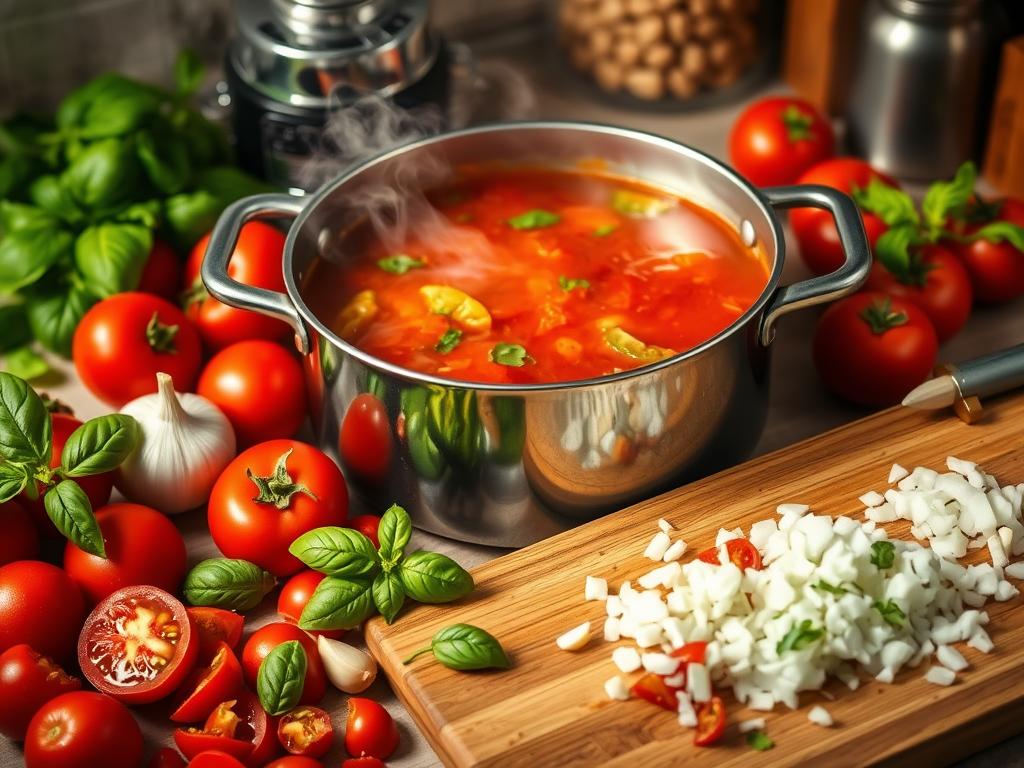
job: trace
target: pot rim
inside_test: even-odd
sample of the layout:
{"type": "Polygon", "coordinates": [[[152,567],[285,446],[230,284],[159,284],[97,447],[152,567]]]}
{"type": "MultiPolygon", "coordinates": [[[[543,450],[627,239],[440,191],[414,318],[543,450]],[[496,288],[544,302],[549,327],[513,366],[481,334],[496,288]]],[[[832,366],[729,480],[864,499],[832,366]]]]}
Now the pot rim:
{"type": "Polygon", "coordinates": [[[700,355],[739,331],[758,316],[778,287],[785,260],[785,239],[781,223],[775,212],[753,185],[721,161],[691,146],[654,133],[586,121],[550,120],[527,120],[494,123],[446,132],[404,144],[380,153],[354,165],[305,200],[301,211],[289,228],[286,238],[283,263],[285,285],[290,299],[305,322],[330,343],[369,366],[390,375],[420,384],[507,394],[522,394],[587,388],[621,382],[660,371],[700,355]],[[303,300],[295,280],[294,249],[299,232],[317,207],[352,179],[374,166],[413,151],[461,136],[513,132],[522,130],[564,130],[602,134],[646,142],[696,161],[724,176],[742,190],[762,213],[771,228],[775,241],[773,265],[764,288],[759,296],[743,314],[720,332],[690,349],[654,363],[607,375],[566,381],[525,384],[511,384],[453,379],[422,372],[391,363],[368,353],[338,336],[317,317],[303,300]]]}

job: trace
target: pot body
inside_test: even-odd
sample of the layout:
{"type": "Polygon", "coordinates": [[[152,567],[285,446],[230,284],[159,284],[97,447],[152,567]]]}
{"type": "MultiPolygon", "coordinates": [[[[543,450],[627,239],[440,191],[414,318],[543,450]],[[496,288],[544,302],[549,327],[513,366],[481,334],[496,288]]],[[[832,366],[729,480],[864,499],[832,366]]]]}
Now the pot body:
{"type": "Polygon", "coordinates": [[[306,201],[268,195],[241,201],[227,210],[213,233],[202,273],[210,292],[225,302],[262,311],[291,321],[304,356],[312,420],[321,448],[338,459],[354,492],[379,513],[394,501],[407,507],[417,527],[457,539],[495,546],[521,546],[746,458],[760,436],[767,413],[769,355],[774,319],[788,311],[849,293],[862,283],[871,264],[859,215],[849,198],[826,188],[795,187],[758,191],[717,161],[683,144],[624,129],[573,123],[527,123],[469,129],[407,145],[357,166],[306,201]],[[457,382],[404,369],[372,357],[335,336],[303,301],[303,281],[315,259],[346,260],[344,233],[368,214],[380,217],[399,228],[408,205],[426,204],[419,190],[446,182],[461,165],[502,164],[577,167],[581,162],[669,189],[724,217],[751,247],[761,250],[772,270],[763,294],[734,325],[696,348],[653,365],[587,381],[525,386],[457,382]],[[773,206],[810,205],[832,209],[849,257],[837,273],[779,288],[785,243],[773,206]],[[239,285],[226,277],[227,258],[244,219],[283,213],[297,215],[287,240],[284,263],[287,297],[239,285]]]}

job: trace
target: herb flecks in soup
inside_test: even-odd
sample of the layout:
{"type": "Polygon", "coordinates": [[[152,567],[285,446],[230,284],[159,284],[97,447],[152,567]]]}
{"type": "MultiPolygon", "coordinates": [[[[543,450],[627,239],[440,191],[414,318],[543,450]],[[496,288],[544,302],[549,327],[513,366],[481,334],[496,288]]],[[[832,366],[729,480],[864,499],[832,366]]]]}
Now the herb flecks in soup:
{"type": "Polygon", "coordinates": [[[339,245],[346,263],[316,262],[303,288],[311,308],[339,335],[374,356],[411,369],[459,380],[516,383],[555,382],[590,378],[653,363],[696,346],[728,327],[752,305],[767,284],[768,266],[761,251],[745,247],[734,229],[717,215],[667,192],[618,178],[585,173],[526,169],[467,171],[456,185],[428,193],[434,212],[412,208],[404,230],[410,234],[401,242],[379,237],[368,223],[355,227],[339,245]]]}

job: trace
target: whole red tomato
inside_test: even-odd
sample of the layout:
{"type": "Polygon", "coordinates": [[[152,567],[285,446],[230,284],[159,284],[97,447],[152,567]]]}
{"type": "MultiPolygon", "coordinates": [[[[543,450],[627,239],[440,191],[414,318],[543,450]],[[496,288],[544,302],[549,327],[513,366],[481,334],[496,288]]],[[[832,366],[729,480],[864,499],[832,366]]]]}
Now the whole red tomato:
{"type": "Polygon", "coordinates": [[[249,686],[255,688],[260,665],[272,649],[285,642],[296,640],[300,642],[307,656],[307,669],[303,693],[299,703],[306,704],[317,704],[323,697],[327,689],[326,675],[316,642],[311,636],[293,624],[279,622],[266,625],[253,633],[244,646],[242,657],[243,672],[249,686]]]}
{"type": "Polygon", "coordinates": [[[391,461],[393,439],[387,411],[382,401],[372,393],[364,393],[357,396],[348,407],[341,426],[339,441],[339,451],[345,467],[361,478],[378,483],[386,477],[391,461]]]}
{"type": "Polygon", "coordinates": [[[14,499],[0,505],[0,562],[0,566],[16,561],[34,559],[39,553],[39,537],[33,515],[14,499]]]}
{"type": "Polygon", "coordinates": [[[140,728],[131,714],[123,705],[107,696],[95,692],[77,691],[61,695],[44,704],[32,718],[25,739],[25,768],[84,768],[88,766],[101,766],[105,768],[138,768],[143,762],[143,740],[140,728]]]}
{"type": "Polygon", "coordinates": [[[213,540],[225,556],[249,560],[277,576],[286,576],[303,569],[303,564],[287,550],[301,534],[318,527],[345,525],[348,509],[348,500],[345,482],[341,472],[331,459],[313,446],[295,440],[273,440],[253,447],[243,452],[227,466],[213,487],[208,507],[208,524],[213,540]]]}
{"type": "Polygon", "coordinates": [[[79,689],[82,683],[78,678],[68,675],[57,663],[35,651],[28,644],[18,644],[0,654],[0,733],[12,740],[23,740],[32,715],[45,703],[59,695],[79,689]]]}
{"type": "Polygon", "coordinates": [[[237,647],[242,635],[244,624],[244,617],[231,611],[213,607],[190,607],[186,610],[200,643],[199,663],[206,663],[212,659],[222,642],[233,650],[237,647]]]}
{"type": "Polygon", "coordinates": [[[348,522],[347,526],[356,530],[362,533],[370,539],[374,546],[379,548],[379,529],[380,517],[369,514],[364,514],[355,517],[348,522]]]}
{"type": "Polygon", "coordinates": [[[801,99],[789,97],[768,97],[755,102],[740,115],[733,127],[729,139],[729,148],[732,165],[753,184],[760,186],[784,185],[792,183],[808,168],[833,155],[834,135],[830,124],[813,105],[801,99]]]}
{"type": "MultiPolygon", "coordinates": [[[[186,313],[196,324],[207,349],[217,350],[237,342],[252,339],[281,339],[289,333],[289,328],[284,322],[259,313],[230,307],[209,296],[201,282],[200,271],[210,238],[208,234],[194,246],[185,269],[186,313]]],[[[285,289],[282,264],[285,236],[276,228],[261,222],[249,222],[242,227],[237,244],[228,264],[228,275],[233,279],[244,284],[283,293],[285,289]]]]}
{"type": "MultiPolygon", "coordinates": [[[[1008,240],[1001,238],[997,241],[983,238],[957,244],[956,249],[970,277],[975,297],[982,302],[992,304],[1003,303],[1024,295],[1024,251],[1017,248],[1008,240]]],[[[1024,201],[1012,197],[999,203],[999,211],[995,221],[1005,222],[1024,228],[1024,201]]],[[[976,235],[989,222],[968,225],[964,233],[968,237],[976,235]]]]}
{"type": "Polygon", "coordinates": [[[106,558],[89,554],[69,541],[65,547],[64,560],[65,571],[80,587],[91,602],[96,603],[118,589],[139,584],[151,585],[172,593],[177,591],[187,571],[187,556],[184,541],[176,526],[163,514],[147,506],[117,502],[95,512],[105,542],[106,558]]]}
{"type": "MultiPolygon", "coordinates": [[[[817,274],[825,274],[835,271],[843,264],[845,257],[832,216],[828,211],[814,208],[798,208],[790,211],[789,218],[791,226],[799,244],[800,256],[811,271],[817,274]]],[[[875,178],[890,186],[898,188],[898,183],[875,170],[864,161],[853,157],[839,157],[826,160],[813,166],[797,179],[797,184],[818,184],[831,187],[849,195],[856,189],[864,189],[875,178]]],[[[878,216],[869,212],[861,212],[862,219],[869,242],[873,250],[878,239],[886,231],[886,225],[878,216]]]]}
{"type": "Polygon", "coordinates": [[[369,756],[344,759],[341,768],[386,768],[385,763],[381,760],[375,757],[369,756]]]}
{"type": "Polygon", "coordinates": [[[62,569],[44,562],[27,560],[10,563],[0,568],[0,652],[24,642],[40,653],[60,661],[71,658],[85,614],[85,602],[79,588],[62,569]]]}
{"type": "Polygon", "coordinates": [[[181,278],[181,262],[173,249],[167,244],[159,240],[154,240],[153,246],[142,272],[137,290],[141,292],[156,295],[173,302],[177,300],[181,278]]]}
{"type": "Polygon", "coordinates": [[[895,403],[929,376],[935,363],[938,345],[936,334],[926,314],[912,303],[877,292],[863,292],[844,299],[832,305],[820,319],[813,343],[814,359],[821,378],[830,390],[850,401],[868,405],[885,405],[895,403]]]}
{"type": "MultiPolygon", "coordinates": [[[[297,624],[302,612],[319,583],[325,578],[324,574],[311,570],[303,570],[291,577],[283,586],[278,599],[277,610],[280,615],[297,624]]],[[[310,635],[317,636],[321,635],[334,639],[339,639],[345,635],[345,630],[327,630],[325,631],[309,631],[310,635]]]]}
{"type": "Polygon", "coordinates": [[[171,748],[161,748],[153,755],[148,764],[147,768],[186,768],[186,762],[176,750],[171,748]]]}
{"type": "Polygon", "coordinates": [[[289,755],[277,759],[267,764],[264,768],[323,768],[323,764],[318,760],[309,757],[294,755],[289,755]]]}
{"type": "Polygon", "coordinates": [[[384,707],[372,699],[356,697],[348,699],[349,709],[345,735],[345,749],[353,758],[365,755],[385,760],[395,751],[399,742],[399,733],[395,722],[384,707]]]}
{"type": "Polygon", "coordinates": [[[972,291],[970,279],[962,264],[952,252],[940,245],[926,245],[912,251],[909,267],[897,274],[888,269],[877,257],[866,285],[867,289],[877,291],[911,302],[924,311],[931,321],[940,344],[954,336],[964,325],[970,315],[972,303],[972,291]]]}
{"type": "Polygon", "coordinates": [[[156,373],[164,372],[172,376],[176,390],[192,391],[201,364],[201,346],[198,334],[193,325],[176,306],[157,296],[139,292],[129,292],[112,296],[93,306],[80,321],[73,338],[72,354],[76,370],[83,383],[96,397],[117,408],[138,397],[155,392],[157,388],[156,373]]]}
{"type": "Polygon", "coordinates": [[[189,761],[188,768],[247,768],[245,764],[240,761],[236,758],[224,752],[217,750],[205,750],[194,757],[189,761]]]}
{"type": "Polygon", "coordinates": [[[218,352],[208,363],[200,377],[197,391],[219,407],[232,423],[239,446],[247,446],[267,440],[291,437],[301,428],[306,412],[306,394],[301,366],[292,354],[276,343],[262,340],[251,340],[237,343],[218,352]]]}

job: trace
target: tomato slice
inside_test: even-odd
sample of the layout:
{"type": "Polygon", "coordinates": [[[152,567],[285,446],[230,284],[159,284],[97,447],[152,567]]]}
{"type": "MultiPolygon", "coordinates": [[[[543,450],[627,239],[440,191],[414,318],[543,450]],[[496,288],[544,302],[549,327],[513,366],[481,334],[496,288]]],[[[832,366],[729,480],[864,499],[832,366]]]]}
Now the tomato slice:
{"type": "Polygon", "coordinates": [[[219,642],[226,643],[231,649],[235,649],[241,640],[244,624],[244,617],[231,611],[213,607],[191,607],[186,609],[199,640],[199,662],[204,663],[212,659],[218,649],[219,642]]]}
{"type": "Polygon", "coordinates": [[[678,707],[677,689],[667,685],[663,677],[649,672],[643,676],[629,689],[634,696],[676,713],[678,707]]]}
{"type": "Polygon", "coordinates": [[[182,604],[170,594],[154,586],[132,586],[115,591],[98,604],[86,620],[79,638],[78,660],[84,676],[97,690],[127,703],[138,704],[153,702],[172,693],[193,669],[198,656],[198,643],[194,641],[191,622],[182,604]]]}
{"type": "Polygon", "coordinates": [[[221,751],[241,761],[251,757],[256,747],[264,742],[267,729],[267,717],[255,696],[243,689],[236,698],[220,702],[208,716],[202,728],[189,727],[176,729],[173,739],[179,750],[190,760],[200,753],[208,750],[221,751]]]}
{"type": "MultiPolygon", "coordinates": [[[[762,569],[762,560],[759,552],[747,539],[735,538],[727,541],[726,545],[729,558],[732,563],[742,570],[747,568],[762,569]]],[[[701,552],[698,556],[699,560],[712,564],[719,564],[718,547],[712,547],[701,552]]]]}
{"type": "Polygon", "coordinates": [[[330,715],[320,707],[300,706],[281,716],[277,731],[278,740],[288,753],[316,758],[328,753],[333,743],[334,735],[330,715]]]}
{"type": "Polygon", "coordinates": [[[685,670],[685,664],[692,663],[704,664],[705,658],[707,643],[703,641],[694,641],[685,644],[679,648],[672,651],[669,655],[673,657],[681,659],[680,671],[685,670]]]}
{"type": "Polygon", "coordinates": [[[720,698],[716,696],[709,701],[699,704],[696,711],[697,719],[694,742],[698,746],[708,746],[718,741],[724,732],[726,716],[724,704],[720,698]]]}
{"type": "Polygon", "coordinates": [[[242,671],[240,663],[230,647],[222,641],[209,665],[193,672],[179,690],[175,701],[176,707],[170,717],[172,721],[182,723],[197,722],[207,717],[219,703],[228,700],[240,691],[243,686],[242,671]]]}

